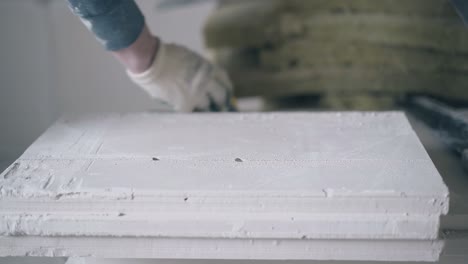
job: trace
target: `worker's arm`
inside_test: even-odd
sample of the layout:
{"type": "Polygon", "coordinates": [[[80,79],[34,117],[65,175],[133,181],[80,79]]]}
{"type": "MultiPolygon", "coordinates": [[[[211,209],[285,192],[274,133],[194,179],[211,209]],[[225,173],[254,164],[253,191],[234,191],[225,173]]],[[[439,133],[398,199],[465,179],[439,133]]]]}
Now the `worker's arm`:
{"type": "Polygon", "coordinates": [[[467,23],[468,25],[468,1],[466,0],[451,0],[452,4],[454,5],[457,10],[457,11],[464,21],[466,25],[467,23]]]}
{"type": "Polygon", "coordinates": [[[226,73],[220,68],[210,63],[197,54],[183,47],[160,42],[158,38],[152,35],[146,26],[144,17],[134,0],[68,0],[71,9],[95,35],[98,40],[124,65],[131,79],[153,97],[167,102],[177,111],[189,112],[194,111],[219,111],[232,110],[230,102],[232,91],[232,86],[226,73]]]}

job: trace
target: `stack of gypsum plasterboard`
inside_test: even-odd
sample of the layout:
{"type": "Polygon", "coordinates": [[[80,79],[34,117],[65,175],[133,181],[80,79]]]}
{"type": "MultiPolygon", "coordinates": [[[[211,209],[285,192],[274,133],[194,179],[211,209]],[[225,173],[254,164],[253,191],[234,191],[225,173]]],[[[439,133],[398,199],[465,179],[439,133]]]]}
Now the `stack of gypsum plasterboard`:
{"type": "Polygon", "coordinates": [[[205,37],[207,46],[217,62],[227,68],[234,82],[238,96],[274,96],[307,94],[356,96],[372,94],[378,96],[399,96],[409,93],[424,93],[442,97],[468,100],[468,89],[463,89],[468,83],[468,32],[449,1],[439,0],[251,0],[247,1],[231,1],[227,4],[223,4],[212,14],[205,27],[205,37]]]}

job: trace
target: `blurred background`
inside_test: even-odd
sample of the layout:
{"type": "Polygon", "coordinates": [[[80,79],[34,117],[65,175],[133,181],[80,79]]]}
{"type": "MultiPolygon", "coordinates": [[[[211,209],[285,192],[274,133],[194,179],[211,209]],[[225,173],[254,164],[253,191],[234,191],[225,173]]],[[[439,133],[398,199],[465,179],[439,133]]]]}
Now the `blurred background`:
{"type": "MultiPolygon", "coordinates": [[[[118,62],[106,52],[75,16],[69,10],[65,0],[1,0],[0,5],[0,158],[0,163],[6,163],[16,158],[61,114],[65,112],[104,111],[115,111],[120,112],[149,110],[157,107],[141,90],[128,80],[124,70],[118,62]]],[[[197,5],[192,5],[167,12],[158,12],[157,1],[137,1],[145,15],[152,31],[160,36],[166,41],[180,43],[203,54],[204,48],[202,34],[202,28],[209,14],[215,7],[215,2],[208,2],[197,5]]]]}
{"type": "MultiPolygon", "coordinates": [[[[299,110],[303,109],[324,110],[399,110],[407,95],[422,94],[458,105],[466,104],[468,100],[468,31],[448,0],[225,0],[218,1],[200,0],[166,0],[162,10],[161,1],[137,0],[146,18],[152,32],[166,41],[184,45],[225,67],[234,83],[243,110],[299,110]],[[193,4],[166,8],[180,2],[193,4]]],[[[157,110],[161,108],[128,79],[122,66],[106,52],[75,16],[69,11],[65,0],[1,0],[0,5],[0,169],[16,158],[61,114],[69,112],[119,112],[157,110]]]]}

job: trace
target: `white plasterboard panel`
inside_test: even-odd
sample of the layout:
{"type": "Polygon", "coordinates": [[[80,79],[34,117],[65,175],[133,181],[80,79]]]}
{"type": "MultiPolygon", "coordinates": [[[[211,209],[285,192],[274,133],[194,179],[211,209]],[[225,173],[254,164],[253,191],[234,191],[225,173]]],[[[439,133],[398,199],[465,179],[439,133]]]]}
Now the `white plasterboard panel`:
{"type": "MultiPolygon", "coordinates": [[[[75,211],[91,216],[101,213],[159,212],[169,214],[180,221],[191,222],[191,218],[179,213],[184,212],[208,219],[205,224],[224,215],[240,215],[240,221],[226,225],[215,233],[219,236],[241,236],[252,214],[262,213],[267,227],[286,219],[292,223],[296,214],[308,214],[312,217],[327,217],[322,221],[341,224],[337,230],[349,231],[338,234],[329,233],[329,238],[355,238],[350,233],[357,232],[357,237],[378,238],[433,238],[437,235],[438,217],[448,210],[448,194],[445,185],[403,114],[399,113],[302,113],[286,114],[274,113],[270,114],[198,114],[192,115],[152,114],[109,115],[79,118],[65,118],[50,129],[16,162],[0,178],[1,205],[7,217],[23,214],[50,212],[65,215],[62,220],[73,219],[75,211]],[[397,228],[389,236],[392,214],[414,217],[428,215],[427,220],[418,221],[422,228],[410,235],[397,228]],[[355,231],[348,228],[349,224],[342,220],[344,215],[350,215],[369,214],[355,219],[356,223],[364,223],[373,217],[382,230],[362,228],[355,231]]],[[[290,238],[307,235],[323,238],[324,234],[299,232],[290,238]]],[[[7,226],[1,231],[8,234],[16,229],[7,226]]],[[[260,224],[250,234],[258,233],[262,228],[260,224]]],[[[269,238],[268,231],[257,237],[269,238]]],[[[178,221],[166,221],[168,226],[178,221]]],[[[273,229],[270,235],[280,234],[273,229]]],[[[161,224],[159,230],[166,229],[161,224]]]]}
{"type": "MultiPolygon", "coordinates": [[[[1,258],[0,256],[0,263],[3,264],[68,264],[67,262],[67,258],[57,258],[35,257],[9,257],[1,258]]],[[[80,264],[89,264],[87,263],[98,261],[98,260],[93,260],[93,261],[90,259],[80,264]]],[[[137,262],[139,261],[133,260],[133,262],[137,262]]]]}
{"type": "MultiPolygon", "coordinates": [[[[282,260],[243,260],[239,259],[231,260],[209,260],[205,259],[201,260],[195,259],[145,259],[139,258],[132,259],[127,256],[123,259],[116,259],[114,255],[114,258],[103,259],[101,258],[86,258],[73,258],[68,264],[154,264],[212,264],[216,263],[223,264],[339,264],[343,263],[350,264],[361,264],[363,261],[349,261],[343,262],[339,261],[303,260],[290,260],[286,261],[282,260]]],[[[436,264],[463,264],[468,263],[468,251],[465,250],[468,246],[468,237],[465,232],[452,232],[444,235],[445,243],[446,244],[443,252],[438,262],[433,262],[436,264]]],[[[26,258],[22,257],[15,257],[1,258],[0,256],[0,262],[5,261],[10,264],[16,263],[20,264],[27,263],[41,263],[39,261],[44,259],[30,257],[26,258]],[[34,260],[37,262],[32,262],[34,260]]],[[[369,264],[415,264],[420,262],[407,262],[410,260],[403,262],[386,261],[384,262],[365,262],[369,264]]],[[[54,252],[52,249],[48,250],[42,249],[43,254],[51,254],[54,252]]],[[[36,239],[41,245],[45,245],[42,240],[36,239]]],[[[41,251],[36,250],[31,252],[37,253],[41,251]]],[[[277,245],[274,241],[273,244],[277,245]]],[[[64,262],[56,262],[60,263],[64,262]]]]}
{"type": "MultiPolygon", "coordinates": [[[[129,260],[119,259],[120,260],[112,259],[86,259],[86,262],[77,263],[71,262],[65,264],[363,264],[363,261],[263,261],[253,260],[249,261],[225,260],[220,261],[220,260],[211,261],[203,260],[171,260],[139,260],[133,259],[129,260]]],[[[468,263],[468,257],[442,257],[439,261],[435,262],[429,262],[435,264],[464,264],[468,263]]],[[[366,261],[365,264],[427,264],[427,262],[412,262],[390,261],[366,261]]]]}
{"type": "Polygon", "coordinates": [[[411,239],[432,240],[437,239],[439,228],[439,217],[423,215],[409,216],[395,214],[385,215],[348,215],[344,214],[336,215],[317,215],[297,214],[293,217],[287,214],[257,213],[243,214],[195,213],[177,212],[147,213],[143,214],[115,212],[114,214],[79,214],[75,213],[59,214],[38,214],[18,215],[4,214],[0,215],[0,236],[15,236],[19,235],[38,236],[88,236],[111,237],[186,237],[211,239],[218,238],[254,239],[262,238],[275,239],[393,239],[411,239]]]}
{"type": "MultiPolygon", "coordinates": [[[[192,115],[150,114],[114,115],[77,119],[64,119],[46,132],[23,156],[19,161],[18,171],[5,172],[15,178],[33,171],[37,175],[57,169],[57,173],[51,173],[59,183],[62,178],[75,177],[81,182],[81,188],[87,190],[103,190],[107,188],[130,188],[153,191],[202,192],[260,192],[310,194],[322,197],[326,194],[338,196],[392,196],[397,197],[413,195],[443,197],[447,195],[447,190],[420,142],[402,113],[335,113],[323,114],[303,113],[279,114],[206,114],[192,115]],[[153,162],[152,157],[158,158],[160,162],[153,162]],[[23,169],[29,162],[31,169],[23,169]],[[245,162],[235,162],[238,157],[245,162]]],[[[65,186],[51,183],[46,189],[52,191],[65,186]]]]}
{"type": "Polygon", "coordinates": [[[60,257],[65,256],[82,257],[91,256],[99,258],[146,258],[169,259],[238,259],[251,260],[255,259],[266,260],[318,260],[403,261],[434,261],[438,260],[443,247],[443,241],[406,241],[334,240],[284,240],[280,242],[276,240],[246,240],[224,239],[217,240],[195,239],[163,239],[141,238],[73,238],[69,237],[59,238],[22,237],[6,238],[0,236],[0,256],[39,256],[60,257]]]}

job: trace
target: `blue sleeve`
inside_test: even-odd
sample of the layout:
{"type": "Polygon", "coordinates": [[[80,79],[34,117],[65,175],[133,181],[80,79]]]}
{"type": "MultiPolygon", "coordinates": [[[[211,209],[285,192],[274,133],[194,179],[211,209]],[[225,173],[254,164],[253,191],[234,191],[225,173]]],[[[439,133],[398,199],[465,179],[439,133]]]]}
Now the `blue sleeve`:
{"type": "Polygon", "coordinates": [[[451,0],[452,4],[454,5],[457,10],[457,11],[462,18],[466,25],[467,23],[468,25],[468,1],[466,0],[451,0]]]}
{"type": "Polygon", "coordinates": [[[84,23],[95,35],[98,40],[104,45],[107,50],[116,51],[130,46],[138,37],[141,33],[145,24],[144,17],[134,0],[68,0],[71,11],[81,18],[84,23]]]}

